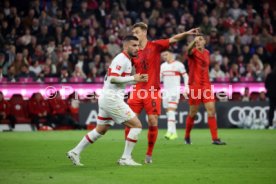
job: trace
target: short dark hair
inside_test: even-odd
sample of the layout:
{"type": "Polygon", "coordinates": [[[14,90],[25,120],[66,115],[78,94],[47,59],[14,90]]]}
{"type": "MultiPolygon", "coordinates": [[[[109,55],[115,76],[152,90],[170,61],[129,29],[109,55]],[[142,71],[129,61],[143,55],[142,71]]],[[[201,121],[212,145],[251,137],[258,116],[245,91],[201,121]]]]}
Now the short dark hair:
{"type": "Polygon", "coordinates": [[[132,40],[139,41],[137,37],[132,35],[128,35],[124,37],[123,42],[127,42],[132,40]]]}
{"type": "Polygon", "coordinates": [[[147,32],[148,26],[148,25],[143,22],[137,22],[139,23],[135,23],[132,27],[132,29],[135,29],[137,27],[141,28],[142,30],[146,30],[147,32]]]}

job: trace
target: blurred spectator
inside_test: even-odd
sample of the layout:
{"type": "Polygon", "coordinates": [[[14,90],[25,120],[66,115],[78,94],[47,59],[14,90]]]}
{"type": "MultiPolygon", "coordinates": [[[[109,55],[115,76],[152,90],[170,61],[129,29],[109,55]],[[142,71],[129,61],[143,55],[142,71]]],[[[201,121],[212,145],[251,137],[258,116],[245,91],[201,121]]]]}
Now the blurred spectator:
{"type": "Polygon", "coordinates": [[[0,64],[0,80],[6,77],[3,72],[3,68],[0,64]]]}
{"type": "Polygon", "coordinates": [[[34,79],[36,76],[34,72],[30,71],[28,66],[27,65],[23,65],[21,68],[21,72],[17,75],[18,78],[22,78],[20,77],[24,78],[28,78],[29,77],[34,79]]]}
{"type": "Polygon", "coordinates": [[[28,108],[31,119],[32,124],[35,125],[37,130],[39,130],[41,126],[41,124],[49,126],[53,128],[54,128],[52,124],[51,123],[50,109],[48,104],[47,101],[45,101],[40,93],[34,93],[32,98],[30,99],[28,104],[28,108]]]}
{"type": "Polygon", "coordinates": [[[249,88],[247,87],[245,87],[243,96],[242,97],[242,101],[245,102],[249,102],[250,98],[249,88]]]}
{"type": "Polygon", "coordinates": [[[246,45],[247,45],[251,44],[253,35],[252,36],[253,32],[253,31],[251,27],[249,27],[246,31],[246,33],[241,36],[241,44],[246,45]]]}
{"type": "MultiPolygon", "coordinates": [[[[97,77],[104,76],[106,63],[105,56],[109,55],[113,56],[120,52],[119,45],[123,37],[130,32],[132,24],[139,20],[149,24],[149,30],[148,34],[150,40],[160,39],[189,29],[193,27],[200,27],[202,32],[206,35],[207,45],[211,55],[217,56],[210,62],[218,62],[225,74],[230,73],[230,66],[237,63],[241,73],[242,69],[239,62],[239,57],[243,56],[243,65],[247,65],[254,54],[258,55],[263,66],[268,63],[272,66],[275,59],[275,29],[276,12],[268,1],[261,4],[248,1],[191,1],[187,2],[178,0],[168,1],[157,0],[153,1],[131,1],[127,0],[117,1],[77,1],[67,0],[63,1],[26,1],[26,8],[19,7],[12,1],[5,1],[1,3],[2,9],[0,13],[0,46],[5,56],[4,67],[0,60],[5,76],[10,66],[14,66],[13,73],[18,74],[23,64],[29,65],[38,60],[43,69],[47,57],[51,60],[51,75],[59,72],[62,67],[67,67],[70,73],[74,70],[80,53],[85,55],[84,61],[89,67],[83,66],[82,69],[87,76],[89,72],[93,76],[96,70],[97,77]],[[225,60],[220,58],[228,58],[228,64],[225,60]],[[216,51],[219,50],[219,59],[216,51]]],[[[182,52],[190,38],[178,44],[173,45],[171,49],[178,53],[182,52]]],[[[263,76],[265,67],[253,62],[254,70],[258,72],[257,76],[263,76]]],[[[39,73],[37,69],[36,75],[44,75],[44,69],[39,73]]],[[[256,80],[263,80],[263,77],[257,77],[256,80]]],[[[214,67],[213,63],[210,70],[214,67]]]]}
{"type": "Polygon", "coordinates": [[[9,125],[9,130],[12,131],[15,127],[16,122],[16,118],[10,113],[10,109],[9,104],[4,98],[4,96],[2,92],[0,90],[0,123],[4,123],[4,120],[8,120],[8,122],[7,122],[9,125]]]}
{"type": "Polygon", "coordinates": [[[80,64],[76,64],[78,65],[75,65],[75,69],[72,74],[72,77],[82,78],[85,79],[86,77],[86,75],[83,71],[80,64]]]}
{"type": "Polygon", "coordinates": [[[222,58],[223,60],[221,53],[220,55],[220,50],[218,49],[214,49],[214,53],[212,55],[211,53],[210,60],[211,64],[218,63],[220,66],[222,63],[222,58]]]}
{"type": "Polygon", "coordinates": [[[243,48],[242,55],[243,53],[244,63],[247,64],[250,62],[251,55],[250,52],[250,47],[248,45],[244,45],[243,48]]]}
{"type": "Polygon", "coordinates": [[[34,60],[31,65],[30,67],[29,65],[29,71],[35,73],[36,77],[37,76],[41,73],[42,69],[41,65],[40,65],[38,60],[34,60]]]}
{"type": "Polygon", "coordinates": [[[217,63],[213,66],[215,67],[211,70],[210,74],[210,78],[212,79],[221,78],[225,77],[225,76],[224,72],[220,69],[220,67],[219,63],[217,63]]]}
{"type": "Polygon", "coordinates": [[[68,82],[70,77],[71,77],[67,68],[68,67],[62,67],[60,73],[60,81],[63,82],[68,82]]]}
{"type": "Polygon", "coordinates": [[[121,50],[120,46],[114,41],[116,41],[116,37],[114,35],[110,35],[109,38],[109,43],[107,45],[108,53],[113,57],[118,54],[121,50]]]}
{"type": "Polygon", "coordinates": [[[246,70],[244,74],[245,77],[250,78],[255,78],[256,76],[256,74],[255,74],[253,65],[250,63],[248,64],[247,65],[246,70]]]}
{"type": "Polygon", "coordinates": [[[266,98],[266,93],[263,91],[260,92],[259,100],[262,101],[268,101],[267,96],[266,98]]]}
{"type": "Polygon", "coordinates": [[[8,81],[12,82],[16,82],[17,81],[17,77],[15,67],[16,66],[12,65],[8,68],[8,75],[7,73],[8,79],[8,81]]]}
{"type": "Polygon", "coordinates": [[[250,62],[250,63],[252,66],[253,67],[253,71],[254,71],[256,76],[254,77],[260,77],[262,78],[264,74],[263,73],[263,69],[264,67],[262,61],[260,60],[258,55],[254,54],[251,59],[250,62]]]}
{"type": "Polygon", "coordinates": [[[240,76],[239,70],[239,66],[237,64],[233,64],[232,63],[231,68],[229,72],[229,75],[231,79],[235,82],[237,82],[239,79],[241,75],[240,76]]]}
{"type": "Polygon", "coordinates": [[[237,20],[242,14],[243,16],[243,10],[239,8],[239,6],[238,1],[233,1],[233,5],[228,11],[228,15],[230,15],[232,19],[233,18],[235,20],[237,20]]]}
{"type": "Polygon", "coordinates": [[[31,32],[29,28],[26,28],[25,30],[25,34],[19,38],[19,42],[18,40],[19,44],[20,44],[24,46],[26,46],[30,44],[31,43],[31,39],[32,35],[31,37],[31,32]]]}
{"type": "Polygon", "coordinates": [[[71,39],[69,37],[65,37],[63,44],[63,53],[68,56],[72,53],[71,39]]]}
{"type": "Polygon", "coordinates": [[[201,30],[203,34],[209,35],[211,31],[212,27],[212,25],[210,24],[208,16],[204,16],[203,19],[202,24],[200,26],[200,30],[201,30]]]}
{"type": "Polygon", "coordinates": [[[228,76],[229,76],[230,67],[229,66],[229,59],[227,57],[223,57],[221,68],[222,71],[228,76]]]}
{"type": "Polygon", "coordinates": [[[83,127],[74,120],[72,118],[68,113],[68,105],[66,101],[62,99],[59,92],[57,92],[54,98],[50,99],[49,100],[49,104],[51,112],[51,118],[52,116],[51,122],[54,123],[55,126],[65,125],[69,125],[73,127],[74,128],[80,129],[83,127]]]}

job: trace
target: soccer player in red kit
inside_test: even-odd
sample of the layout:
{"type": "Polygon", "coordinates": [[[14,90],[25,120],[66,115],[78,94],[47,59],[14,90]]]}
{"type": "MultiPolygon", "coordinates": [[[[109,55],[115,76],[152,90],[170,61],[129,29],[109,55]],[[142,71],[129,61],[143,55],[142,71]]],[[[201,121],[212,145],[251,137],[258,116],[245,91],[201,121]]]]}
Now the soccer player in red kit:
{"type": "Polygon", "coordinates": [[[209,80],[209,74],[210,56],[209,51],[205,49],[206,42],[203,36],[196,36],[194,40],[189,44],[188,49],[188,57],[189,79],[189,113],[186,120],[185,143],[187,144],[191,144],[190,133],[193,127],[195,115],[197,114],[200,103],[204,103],[205,109],[207,110],[208,118],[208,123],[210,130],[212,138],[212,144],[219,145],[225,145],[226,143],[221,141],[218,137],[217,128],[217,123],[215,115],[215,103],[214,94],[211,89],[211,84],[209,80]]]}
{"type": "MultiPolygon", "coordinates": [[[[158,132],[158,116],[161,112],[160,82],[160,67],[161,63],[160,58],[160,53],[168,49],[170,45],[182,40],[185,36],[190,35],[198,35],[198,29],[192,29],[186,32],[180,33],[175,35],[168,39],[157,40],[153,41],[147,41],[147,31],[148,27],[146,23],[140,22],[133,25],[132,30],[133,35],[139,39],[139,46],[138,57],[133,59],[133,64],[136,70],[136,73],[144,74],[148,74],[148,82],[144,83],[137,83],[131,93],[129,98],[128,103],[132,110],[138,115],[142,110],[144,108],[148,117],[148,146],[146,154],[145,163],[152,163],[152,154],[155,143],[157,138],[158,132]]],[[[125,133],[125,138],[128,134],[129,128],[126,126],[125,133]]]]}

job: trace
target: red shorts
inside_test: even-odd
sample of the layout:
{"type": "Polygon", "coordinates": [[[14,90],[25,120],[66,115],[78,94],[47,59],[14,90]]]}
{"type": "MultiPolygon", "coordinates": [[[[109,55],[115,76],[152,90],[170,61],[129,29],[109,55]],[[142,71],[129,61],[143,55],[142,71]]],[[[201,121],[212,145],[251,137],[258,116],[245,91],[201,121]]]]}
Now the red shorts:
{"type": "Polygon", "coordinates": [[[199,105],[201,103],[214,102],[215,100],[214,92],[212,91],[211,86],[202,86],[198,87],[194,86],[190,86],[189,101],[189,105],[199,105]]]}
{"type": "Polygon", "coordinates": [[[147,92],[144,90],[137,90],[132,92],[131,92],[127,103],[128,103],[130,107],[136,114],[140,114],[144,107],[146,114],[151,115],[160,115],[161,113],[161,94],[160,90],[152,92],[147,92]]]}

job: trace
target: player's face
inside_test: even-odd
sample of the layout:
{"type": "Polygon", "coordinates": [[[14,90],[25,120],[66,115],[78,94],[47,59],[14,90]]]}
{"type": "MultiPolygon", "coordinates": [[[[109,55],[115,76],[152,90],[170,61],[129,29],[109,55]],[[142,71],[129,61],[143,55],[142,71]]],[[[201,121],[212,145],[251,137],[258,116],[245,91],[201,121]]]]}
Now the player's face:
{"type": "Polygon", "coordinates": [[[141,29],[140,27],[137,27],[132,30],[132,34],[138,38],[139,39],[139,43],[140,42],[146,38],[147,31],[146,33],[146,31],[141,29]]]}
{"type": "Polygon", "coordinates": [[[169,63],[173,62],[173,57],[172,53],[171,53],[167,51],[165,53],[164,51],[161,55],[161,56],[164,62],[165,61],[169,63]]]}
{"type": "Polygon", "coordinates": [[[171,53],[166,51],[167,52],[163,52],[161,55],[161,56],[164,62],[165,61],[169,63],[173,62],[172,61],[172,54],[171,53]]]}
{"type": "Polygon", "coordinates": [[[163,61],[167,61],[167,57],[168,53],[167,52],[163,52],[161,55],[161,57],[163,61]]]}
{"type": "Polygon", "coordinates": [[[129,41],[129,43],[127,45],[127,49],[128,47],[127,52],[128,50],[128,55],[132,57],[136,57],[138,55],[139,45],[139,41],[133,40],[129,41]]]}
{"type": "Polygon", "coordinates": [[[205,38],[201,36],[197,36],[195,39],[195,43],[197,48],[204,48],[206,43],[205,39],[203,39],[205,38]]]}

